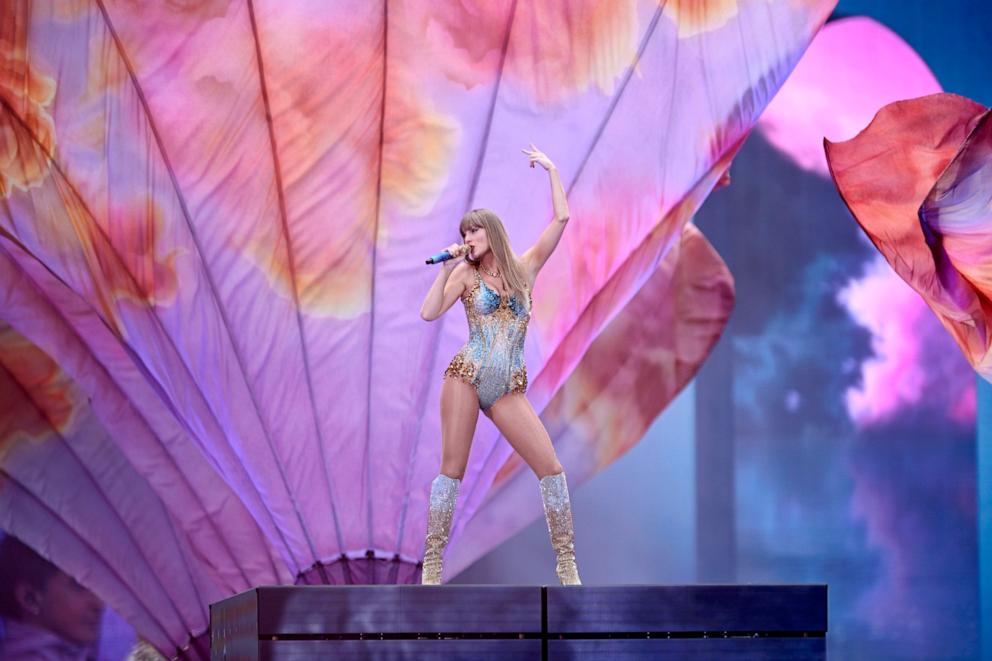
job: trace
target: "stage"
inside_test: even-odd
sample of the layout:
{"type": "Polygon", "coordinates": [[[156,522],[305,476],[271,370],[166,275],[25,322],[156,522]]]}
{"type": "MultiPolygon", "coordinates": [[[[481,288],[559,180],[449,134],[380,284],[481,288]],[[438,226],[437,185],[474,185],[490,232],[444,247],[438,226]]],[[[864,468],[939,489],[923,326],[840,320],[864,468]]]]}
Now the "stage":
{"type": "Polygon", "coordinates": [[[666,586],[630,586],[342,586],[258,587],[211,605],[211,658],[217,660],[271,660],[395,658],[438,659],[484,658],[521,659],[617,658],[628,659],[825,659],[827,623],[827,585],[700,585],[666,586]]]}

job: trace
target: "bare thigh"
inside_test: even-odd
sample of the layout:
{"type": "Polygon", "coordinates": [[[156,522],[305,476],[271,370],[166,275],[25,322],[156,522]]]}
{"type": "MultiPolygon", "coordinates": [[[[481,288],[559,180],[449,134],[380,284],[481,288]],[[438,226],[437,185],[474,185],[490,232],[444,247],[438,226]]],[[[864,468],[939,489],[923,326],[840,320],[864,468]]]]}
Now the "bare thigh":
{"type": "Polygon", "coordinates": [[[553,447],[548,433],[530,403],[522,393],[511,393],[502,397],[489,409],[488,414],[511,446],[540,478],[559,473],[563,470],[553,447]]]}
{"type": "Polygon", "coordinates": [[[440,472],[449,477],[459,479],[463,477],[466,467],[479,413],[479,400],[474,386],[456,378],[445,378],[442,385],[440,401],[442,442],[442,458],[440,472]]]}

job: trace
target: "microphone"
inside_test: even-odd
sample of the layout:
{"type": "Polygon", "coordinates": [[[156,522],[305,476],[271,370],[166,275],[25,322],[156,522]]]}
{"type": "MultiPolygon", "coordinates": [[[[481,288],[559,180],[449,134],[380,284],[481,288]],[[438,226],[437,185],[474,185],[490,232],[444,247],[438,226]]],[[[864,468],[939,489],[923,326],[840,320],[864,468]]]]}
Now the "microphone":
{"type": "Polygon", "coordinates": [[[447,249],[437,254],[426,259],[425,262],[427,264],[435,264],[443,262],[455,258],[447,249]]]}

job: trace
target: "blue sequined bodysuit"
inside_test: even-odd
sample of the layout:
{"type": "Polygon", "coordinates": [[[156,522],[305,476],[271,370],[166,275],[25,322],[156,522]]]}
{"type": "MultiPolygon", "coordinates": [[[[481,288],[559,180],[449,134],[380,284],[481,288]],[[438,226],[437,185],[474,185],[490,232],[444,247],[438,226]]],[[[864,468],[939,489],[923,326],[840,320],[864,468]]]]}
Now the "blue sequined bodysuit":
{"type": "Polygon", "coordinates": [[[454,357],[445,371],[444,375],[459,378],[475,386],[481,409],[486,412],[500,397],[511,392],[526,392],[527,377],[523,353],[525,336],[530,315],[529,310],[513,296],[507,300],[486,284],[476,268],[474,286],[464,292],[461,298],[465,308],[469,326],[469,340],[454,357]]]}

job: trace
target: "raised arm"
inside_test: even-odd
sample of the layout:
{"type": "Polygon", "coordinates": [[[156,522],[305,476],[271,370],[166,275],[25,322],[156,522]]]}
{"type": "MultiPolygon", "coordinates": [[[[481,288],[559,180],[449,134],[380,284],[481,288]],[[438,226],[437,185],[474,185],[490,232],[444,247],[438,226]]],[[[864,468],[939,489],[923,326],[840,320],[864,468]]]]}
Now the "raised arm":
{"type": "Polygon", "coordinates": [[[553,219],[541,234],[536,242],[522,255],[521,260],[527,269],[532,283],[538,273],[559,243],[565,227],[570,217],[565,192],[557,169],[553,163],[546,155],[531,144],[530,148],[522,150],[529,158],[531,168],[536,163],[540,165],[548,172],[550,180],[554,215],[553,219]]]}
{"type": "MultiPolygon", "coordinates": [[[[459,259],[452,259],[442,263],[437,276],[428,292],[422,305],[420,313],[422,318],[427,321],[432,321],[436,319],[449,309],[465,290],[465,275],[469,268],[467,263],[459,259]]],[[[447,250],[460,254],[464,252],[461,246],[453,245],[447,250]]]]}

